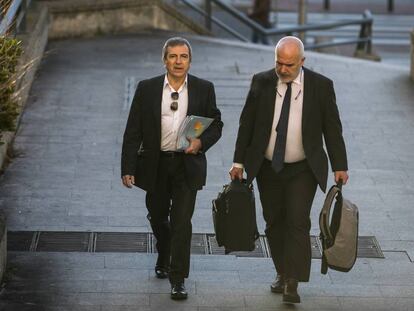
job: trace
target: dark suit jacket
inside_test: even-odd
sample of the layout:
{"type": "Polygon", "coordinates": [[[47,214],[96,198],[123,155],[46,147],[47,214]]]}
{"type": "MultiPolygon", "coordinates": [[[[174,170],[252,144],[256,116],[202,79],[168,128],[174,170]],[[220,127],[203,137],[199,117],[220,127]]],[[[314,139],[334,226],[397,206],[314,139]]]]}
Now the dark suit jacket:
{"type": "MultiPolygon", "coordinates": [[[[342,133],[342,127],[336,102],[333,82],[329,79],[304,67],[304,87],[302,121],[302,136],[304,151],[310,167],[322,190],[326,190],[328,170],[328,162],[326,153],[323,147],[323,139],[324,137],[332,169],[336,171],[347,170],[347,159],[345,145],[342,133]]],[[[240,118],[240,122],[233,162],[244,164],[249,184],[256,176],[261,166],[270,137],[274,113],[277,82],[278,78],[274,69],[256,74],[253,78],[250,89],[240,118]]]]}
{"type": "MultiPolygon", "coordinates": [[[[141,81],[137,87],[130,111],[124,135],[122,150],[121,169],[121,175],[135,175],[135,185],[147,191],[154,192],[157,175],[161,141],[161,106],[163,86],[165,74],[151,79],[141,81]]],[[[195,190],[200,189],[205,184],[207,169],[205,153],[221,136],[222,127],[221,114],[216,105],[214,85],[210,82],[188,74],[187,84],[188,90],[188,108],[187,115],[194,115],[215,118],[213,122],[203,133],[200,137],[202,144],[202,152],[196,155],[184,155],[184,160],[187,180],[189,187],[195,190]]]]}

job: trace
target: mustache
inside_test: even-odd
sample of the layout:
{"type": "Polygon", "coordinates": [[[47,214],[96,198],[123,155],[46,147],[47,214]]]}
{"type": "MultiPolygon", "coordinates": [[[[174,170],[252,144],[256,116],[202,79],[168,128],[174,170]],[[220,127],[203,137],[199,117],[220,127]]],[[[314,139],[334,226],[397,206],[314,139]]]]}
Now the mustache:
{"type": "Polygon", "coordinates": [[[277,73],[281,76],[288,76],[291,74],[289,73],[283,73],[279,72],[277,73]]]}

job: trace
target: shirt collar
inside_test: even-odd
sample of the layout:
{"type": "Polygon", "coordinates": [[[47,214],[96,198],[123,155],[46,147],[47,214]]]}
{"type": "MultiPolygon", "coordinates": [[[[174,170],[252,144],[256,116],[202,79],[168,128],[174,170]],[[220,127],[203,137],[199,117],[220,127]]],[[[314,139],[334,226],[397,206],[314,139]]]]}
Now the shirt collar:
{"type": "MultiPolygon", "coordinates": [[[[170,86],[168,81],[167,74],[165,74],[163,88],[164,89],[168,86],[172,92],[175,92],[175,90],[170,86]]],[[[187,83],[188,75],[186,75],[184,83],[183,83],[177,91],[179,94],[183,89],[183,88],[187,86],[187,83]]]]}
{"type": "MultiPolygon", "coordinates": [[[[299,86],[303,85],[302,84],[303,78],[303,69],[302,67],[298,75],[297,76],[292,82],[293,83],[299,86]]],[[[278,79],[278,86],[282,85],[283,84],[285,83],[280,80],[282,79],[278,79]]]]}

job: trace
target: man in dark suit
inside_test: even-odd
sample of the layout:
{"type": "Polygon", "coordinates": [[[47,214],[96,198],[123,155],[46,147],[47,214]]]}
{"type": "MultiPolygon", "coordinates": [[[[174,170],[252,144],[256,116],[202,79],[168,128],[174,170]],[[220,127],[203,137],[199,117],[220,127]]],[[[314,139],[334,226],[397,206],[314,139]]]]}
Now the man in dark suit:
{"type": "Polygon", "coordinates": [[[323,146],[324,138],[336,183],[341,179],[345,185],[348,179],[346,150],[342,133],[342,128],[334,92],[333,81],[304,67],[304,47],[299,39],[289,36],[281,39],[275,47],[275,69],[259,73],[253,77],[250,89],[241,115],[235,149],[233,166],[229,173],[232,179],[243,177],[243,169],[247,171],[247,182],[251,183],[256,178],[266,224],[265,234],[268,240],[277,275],[271,286],[271,292],[283,293],[283,301],[289,303],[300,303],[300,298],[297,291],[298,282],[305,282],[309,280],[311,261],[311,249],[309,232],[311,227],[310,211],[318,183],[322,190],[326,191],[328,168],[328,161],[323,146]]]}
{"type": "Polygon", "coordinates": [[[157,241],[158,257],[155,268],[155,273],[158,278],[169,278],[171,285],[171,299],[187,299],[187,292],[184,285],[184,279],[188,277],[190,264],[190,251],[192,231],[191,219],[193,214],[197,191],[205,184],[207,165],[205,152],[221,138],[222,125],[221,114],[216,105],[214,87],[212,83],[188,74],[192,56],[190,43],[185,38],[175,37],[167,40],[163,48],[162,58],[166,69],[166,74],[142,81],[138,84],[132,104],[124,135],[121,167],[123,184],[130,188],[134,185],[146,191],[146,204],[148,211],[148,218],[157,241]],[[215,119],[199,138],[189,139],[189,146],[182,152],[178,152],[176,146],[178,129],[187,115],[195,115],[215,119]]]}

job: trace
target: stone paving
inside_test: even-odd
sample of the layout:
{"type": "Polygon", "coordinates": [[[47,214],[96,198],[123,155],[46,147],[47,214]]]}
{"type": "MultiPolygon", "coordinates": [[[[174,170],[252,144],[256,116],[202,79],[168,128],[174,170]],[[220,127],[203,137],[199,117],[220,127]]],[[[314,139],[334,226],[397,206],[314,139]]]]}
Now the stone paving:
{"type": "MultiPolygon", "coordinates": [[[[146,218],[143,191],[123,188],[120,181],[120,152],[123,132],[128,112],[128,81],[137,80],[163,73],[161,61],[161,46],[170,33],[160,32],[144,32],[137,35],[51,41],[34,84],[15,141],[15,158],[0,180],[0,208],[7,217],[8,230],[146,232],[150,230],[146,218]]],[[[410,82],[408,69],[353,59],[307,52],[306,65],[334,79],[349,157],[350,180],[344,194],[360,207],[360,235],[376,236],[385,255],[385,259],[359,259],[350,273],[329,272],[326,276],[320,275],[320,260],[313,260],[311,281],[300,288],[303,302],[293,310],[414,310],[414,229],[412,225],[414,193],[414,163],[412,156],[414,149],[414,84],[410,82]]],[[[241,258],[233,256],[194,255],[188,285],[190,296],[188,301],[176,303],[170,300],[168,282],[156,280],[152,275],[155,254],[9,252],[9,281],[0,296],[0,310],[292,310],[281,303],[281,297],[270,292],[268,287],[275,274],[269,258],[241,258]]],[[[211,200],[228,180],[239,116],[253,73],[273,67],[273,48],[189,36],[194,52],[191,73],[213,81],[216,87],[217,101],[225,125],[222,139],[208,153],[208,179],[206,188],[199,193],[193,220],[193,232],[212,233],[211,200]]],[[[324,196],[319,190],[312,211],[312,234],[319,235],[318,216],[324,196]]],[[[259,230],[263,234],[264,225],[259,204],[257,204],[259,230]]]]}

